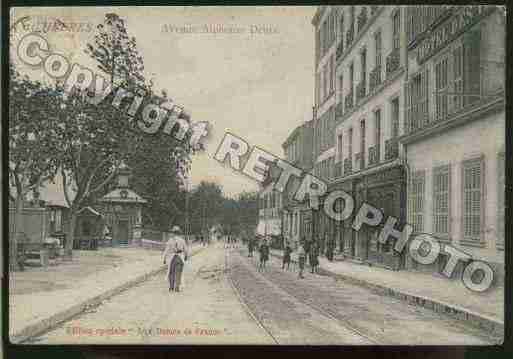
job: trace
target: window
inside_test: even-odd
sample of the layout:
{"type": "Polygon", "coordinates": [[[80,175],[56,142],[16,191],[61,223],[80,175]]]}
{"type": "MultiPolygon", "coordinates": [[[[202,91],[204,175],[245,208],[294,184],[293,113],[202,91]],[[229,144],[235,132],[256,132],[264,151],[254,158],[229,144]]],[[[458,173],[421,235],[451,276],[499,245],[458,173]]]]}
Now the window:
{"type": "Polygon", "coordinates": [[[340,21],[339,25],[340,31],[340,38],[342,45],[344,42],[344,15],[342,12],[340,15],[340,21]]]}
{"type": "Polygon", "coordinates": [[[365,158],[364,153],[365,155],[365,141],[366,131],[365,124],[365,120],[361,120],[360,125],[360,153],[361,159],[360,168],[362,169],[364,168],[365,158]]]}
{"type": "Polygon", "coordinates": [[[377,69],[381,69],[382,59],[382,43],[381,32],[378,32],[374,35],[375,39],[375,65],[377,69]]]}
{"type": "Polygon", "coordinates": [[[394,13],[392,17],[393,29],[393,50],[395,50],[399,49],[400,45],[400,11],[399,9],[394,12],[394,13]]]}
{"type": "Polygon", "coordinates": [[[352,155],[352,146],[353,134],[353,130],[351,127],[348,131],[348,154],[350,159],[352,155]]]}
{"type": "MultiPolygon", "coordinates": [[[[457,94],[463,93],[463,50],[462,46],[457,46],[453,51],[453,92],[457,94]]],[[[454,111],[458,110],[462,107],[463,101],[462,96],[455,95],[453,96],[452,105],[454,111]]]]}
{"type": "Polygon", "coordinates": [[[473,94],[476,96],[464,96],[464,103],[467,105],[473,103],[480,99],[480,75],[481,71],[480,66],[480,51],[481,33],[479,28],[478,30],[470,31],[465,34],[463,41],[464,43],[463,48],[464,52],[463,56],[464,66],[464,92],[467,94],[473,94]]]}
{"type": "Polygon", "coordinates": [[[446,118],[448,111],[447,81],[448,79],[448,64],[447,57],[438,62],[435,67],[435,78],[436,100],[436,120],[442,120],[446,118]]]}
{"type": "Polygon", "coordinates": [[[354,63],[351,63],[349,67],[349,92],[351,93],[353,92],[354,84],[354,63]]]}
{"type": "Polygon", "coordinates": [[[381,110],[379,109],[374,112],[375,124],[375,130],[374,143],[377,149],[379,148],[381,139],[381,110]]]}
{"type": "Polygon", "coordinates": [[[339,103],[342,104],[343,100],[343,77],[342,73],[339,77],[339,103]]]}
{"type": "Polygon", "coordinates": [[[330,58],[330,77],[329,81],[330,85],[329,86],[330,90],[330,94],[334,92],[334,58],[333,54],[330,58]]]}
{"type": "Polygon", "coordinates": [[[366,49],[363,49],[361,53],[361,82],[365,89],[366,79],[366,49]]]}
{"type": "Polygon", "coordinates": [[[326,64],[324,67],[324,91],[323,102],[327,97],[329,92],[328,91],[329,82],[328,73],[328,65],[330,64],[326,64]]]}
{"type": "Polygon", "coordinates": [[[450,166],[446,165],[434,169],[433,174],[433,219],[434,233],[444,236],[448,236],[450,232],[450,225],[449,221],[450,209],[450,166]]]}
{"type": "Polygon", "coordinates": [[[501,152],[498,156],[497,168],[498,186],[497,202],[498,206],[497,217],[497,235],[496,244],[497,248],[502,249],[504,248],[505,226],[505,167],[505,154],[501,152]]]}
{"type": "Polygon", "coordinates": [[[410,221],[413,227],[413,232],[422,232],[424,229],[423,213],[424,209],[424,200],[425,178],[425,171],[416,171],[412,176],[410,186],[410,221]]]}
{"type": "Polygon", "coordinates": [[[338,160],[339,162],[342,161],[343,157],[343,138],[342,134],[339,134],[337,138],[337,142],[338,156],[338,160]]]}
{"type": "Polygon", "coordinates": [[[483,175],[482,167],[483,163],[481,158],[477,159],[469,160],[463,162],[463,234],[464,239],[475,240],[479,240],[481,237],[481,224],[483,212],[482,199],[483,175]]]}
{"type": "Polygon", "coordinates": [[[391,101],[391,124],[392,128],[391,134],[392,134],[391,138],[397,138],[399,134],[399,97],[395,98],[391,101]]]}
{"type": "Polygon", "coordinates": [[[406,123],[408,132],[416,131],[429,122],[428,95],[429,71],[430,70],[426,69],[415,75],[410,82],[406,84],[405,88],[406,112],[406,123]]]}

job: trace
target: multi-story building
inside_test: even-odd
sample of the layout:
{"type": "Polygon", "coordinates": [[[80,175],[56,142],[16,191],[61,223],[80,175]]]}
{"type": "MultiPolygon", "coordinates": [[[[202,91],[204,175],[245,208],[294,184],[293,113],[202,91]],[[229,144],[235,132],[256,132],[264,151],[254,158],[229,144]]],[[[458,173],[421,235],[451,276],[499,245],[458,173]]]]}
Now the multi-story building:
{"type": "MultiPolygon", "coordinates": [[[[504,231],[505,163],[504,159],[505,139],[505,14],[496,6],[414,6],[405,8],[408,60],[408,76],[403,88],[406,94],[404,133],[400,140],[404,145],[409,177],[408,200],[408,218],[415,231],[431,233],[440,240],[460,249],[476,258],[495,264],[498,274],[504,271],[504,231]]],[[[437,270],[445,264],[447,257],[443,255],[428,270],[437,270]]],[[[413,261],[407,260],[407,268],[417,266],[413,261]]]]}
{"type": "Polygon", "coordinates": [[[283,195],[275,189],[274,182],[277,179],[268,175],[263,183],[258,195],[258,216],[259,214],[257,229],[257,233],[259,236],[271,239],[271,244],[274,248],[278,244],[280,245],[282,233],[282,212],[283,200],[282,202],[283,195]]]}
{"type": "MultiPolygon", "coordinates": [[[[402,82],[406,73],[406,42],[404,18],[404,8],[399,6],[320,6],[312,22],[316,29],[316,100],[317,116],[315,121],[314,150],[315,173],[328,182],[328,191],[341,189],[354,195],[356,209],[365,201],[404,221],[405,216],[405,172],[399,158],[399,145],[397,139],[401,132],[404,99],[402,82]]],[[[317,211],[314,215],[314,233],[322,242],[326,238],[335,237],[339,251],[348,257],[392,268],[400,268],[404,258],[394,255],[391,244],[382,245],[377,242],[378,227],[371,229],[365,226],[357,233],[351,229],[351,219],[341,222],[335,222],[324,215],[323,211],[317,211]]]]}
{"type": "MultiPolygon", "coordinates": [[[[300,203],[294,200],[293,196],[300,183],[298,178],[292,177],[283,194],[283,231],[284,239],[290,244],[292,248],[297,248],[300,240],[307,237],[311,237],[311,212],[308,208],[306,203],[300,203]]],[[[313,127],[314,121],[310,120],[295,128],[286,140],[282,145],[285,155],[286,161],[305,172],[310,173],[313,167],[313,127]]]]}

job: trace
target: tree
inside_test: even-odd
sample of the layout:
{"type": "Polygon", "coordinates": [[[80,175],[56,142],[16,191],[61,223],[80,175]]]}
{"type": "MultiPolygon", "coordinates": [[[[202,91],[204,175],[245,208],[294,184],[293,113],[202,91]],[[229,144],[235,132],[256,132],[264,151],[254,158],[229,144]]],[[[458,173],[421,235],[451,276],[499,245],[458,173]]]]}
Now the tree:
{"type": "Polygon", "coordinates": [[[22,77],[11,62],[9,70],[10,81],[9,92],[9,168],[10,198],[15,204],[15,216],[14,220],[15,234],[10,243],[10,270],[17,270],[18,266],[17,259],[18,241],[21,234],[21,224],[24,201],[27,193],[32,190],[36,190],[45,182],[53,179],[58,169],[59,162],[62,152],[58,145],[58,131],[61,124],[59,114],[61,110],[62,98],[61,93],[55,89],[44,86],[39,82],[29,80],[28,76],[22,77]],[[10,193],[12,188],[15,193],[10,193]]]}

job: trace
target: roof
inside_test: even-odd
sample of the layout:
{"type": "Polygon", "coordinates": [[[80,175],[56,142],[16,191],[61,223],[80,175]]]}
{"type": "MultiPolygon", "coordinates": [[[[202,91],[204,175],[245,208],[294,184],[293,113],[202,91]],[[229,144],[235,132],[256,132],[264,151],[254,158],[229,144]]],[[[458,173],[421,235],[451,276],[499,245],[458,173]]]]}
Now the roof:
{"type": "Polygon", "coordinates": [[[104,196],[98,201],[102,202],[106,202],[127,203],[147,203],[147,200],[146,200],[133,191],[129,189],[125,188],[117,188],[104,196]],[[122,196],[122,192],[126,192],[126,196],[122,196]]]}

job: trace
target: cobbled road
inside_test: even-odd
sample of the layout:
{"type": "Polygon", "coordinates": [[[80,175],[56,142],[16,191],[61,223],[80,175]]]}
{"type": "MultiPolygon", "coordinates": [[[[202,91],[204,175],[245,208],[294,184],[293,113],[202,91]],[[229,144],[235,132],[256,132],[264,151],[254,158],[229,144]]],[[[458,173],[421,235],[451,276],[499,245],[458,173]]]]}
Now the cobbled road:
{"type": "Polygon", "coordinates": [[[89,310],[46,333],[26,342],[36,344],[267,344],[312,345],[447,344],[494,344],[487,334],[461,322],[423,308],[412,306],[393,298],[381,296],[364,288],[328,277],[306,272],[304,279],[299,279],[293,266],[289,271],[281,269],[281,261],[273,256],[264,271],[257,269],[258,254],[249,259],[244,248],[227,248],[221,243],[215,243],[190,259],[182,292],[169,294],[164,274],[160,274],[111,298],[99,306],[89,310]]]}

